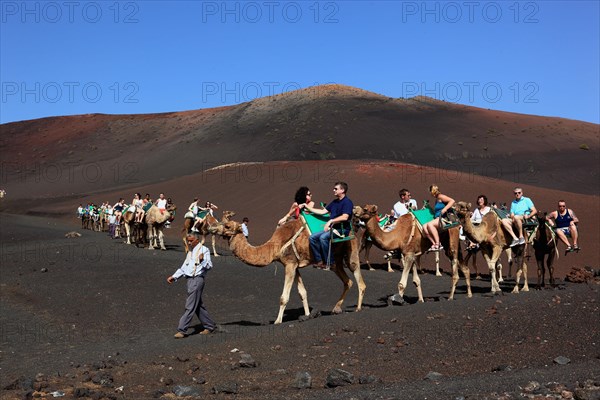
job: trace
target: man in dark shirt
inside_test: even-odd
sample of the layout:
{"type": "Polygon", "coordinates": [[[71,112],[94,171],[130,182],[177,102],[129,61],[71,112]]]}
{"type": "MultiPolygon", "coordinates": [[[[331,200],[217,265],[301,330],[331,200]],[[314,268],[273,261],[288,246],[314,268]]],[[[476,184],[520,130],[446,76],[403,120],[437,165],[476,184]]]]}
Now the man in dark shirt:
{"type": "Polygon", "coordinates": [[[306,207],[311,213],[322,215],[329,213],[330,217],[324,227],[323,231],[312,234],[309,239],[310,247],[316,263],[316,267],[323,269],[327,268],[324,262],[329,262],[328,258],[329,254],[329,246],[331,235],[331,231],[332,225],[346,221],[350,222],[353,210],[353,203],[346,195],[349,186],[344,182],[336,182],[333,188],[335,199],[323,209],[317,209],[307,206],[306,207]]]}

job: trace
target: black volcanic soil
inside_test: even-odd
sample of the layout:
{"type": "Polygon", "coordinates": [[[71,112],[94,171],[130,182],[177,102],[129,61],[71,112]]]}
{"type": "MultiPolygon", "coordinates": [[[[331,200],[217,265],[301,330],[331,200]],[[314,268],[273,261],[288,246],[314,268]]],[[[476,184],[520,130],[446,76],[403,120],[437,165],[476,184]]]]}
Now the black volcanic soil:
{"type": "MultiPolygon", "coordinates": [[[[302,271],[312,311],[322,315],[300,323],[301,303],[294,289],[282,325],[272,326],[283,284],[282,266],[255,268],[244,265],[223,249],[208,277],[204,301],[219,325],[219,332],[209,336],[192,335],[182,340],[172,339],[185,298],[185,284],[168,285],[165,280],[180,264],[184,256],[180,245],[169,242],[169,251],[161,252],[128,246],[101,233],[82,231],[82,238],[66,239],[63,234],[76,225],[50,219],[2,214],[2,300],[0,370],[3,399],[19,399],[32,387],[48,397],[50,392],[62,391],[70,398],[87,393],[90,398],[132,398],[175,397],[171,392],[178,384],[197,388],[201,397],[210,396],[214,390],[237,389],[236,398],[329,398],[480,399],[520,398],[521,394],[551,394],[560,399],[562,389],[572,391],[589,379],[600,381],[599,281],[582,284],[565,283],[561,278],[556,289],[533,290],[516,294],[509,293],[515,282],[510,278],[502,284],[503,296],[490,296],[488,279],[473,280],[473,299],[466,298],[464,280],[459,281],[455,302],[446,301],[451,276],[435,277],[430,271],[421,276],[426,303],[416,303],[416,292],[412,285],[407,289],[405,306],[387,305],[387,296],[395,293],[400,274],[385,272],[381,264],[378,271],[362,271],[367,287],[362,313],[355,313],[357,290],[350,290],[341,316],[329,313],[341,290],[341,283],[332,272],[306,268],[302,271]],[[354,375],[356,383],[335,389],[325,388],[326,378],[331,369],[342,369],[354,375]],[[308,372],[312,377],[312,389],[292,388],[298,372],[308,372]],[[238,366],[242,352],[250,354],[257,364],[253,369],[238,366]],[[540,390],[526,392],[532,381],[540,382],[540,390]],[[553,361],[561,356],[570,359],[564,366],[553,361]],[[377,382],[362,384],[357,382],[370,376],[377,382]],[[442,376],[425,379],[431,371],[442,376]]],[[[231,398],[220,393],[216,398],[231,398]]]]}

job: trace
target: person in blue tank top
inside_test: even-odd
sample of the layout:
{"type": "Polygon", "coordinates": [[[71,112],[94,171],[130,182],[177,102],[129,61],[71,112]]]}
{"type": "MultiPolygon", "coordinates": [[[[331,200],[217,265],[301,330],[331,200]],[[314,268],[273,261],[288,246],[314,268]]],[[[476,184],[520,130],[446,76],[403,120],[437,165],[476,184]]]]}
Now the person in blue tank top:
{"type": "Polygon", "coordinates": [[[431,185],[429,189],[431,195],[435,198],[434,210],[434,219],[426,223],[423,227],[424,234],[432,243],[432,247],[427,251],[439,251],[443,249],[443,247],[440,243],[439,234],[439,230],[441,226],[440,218],[454,205],[455,201],[454,199],[441,193],[437,185],[431,185]]]}
{"type": "Polygon", "coordinates": [[[576,225],[579,221],[572,209],[568,209],[564,200],[558,200],[558,210],[552,212],[548,214],[547,218],[550,222],[550,224],[556,227],[556,233],[562,242],[567,246],[566,251],[575,251],[580,249],[577,243],[578,239],[578,233],[576,225]],[[567,235],[570,235],[573,239],[573,246],[570,245],[567,235]]]}

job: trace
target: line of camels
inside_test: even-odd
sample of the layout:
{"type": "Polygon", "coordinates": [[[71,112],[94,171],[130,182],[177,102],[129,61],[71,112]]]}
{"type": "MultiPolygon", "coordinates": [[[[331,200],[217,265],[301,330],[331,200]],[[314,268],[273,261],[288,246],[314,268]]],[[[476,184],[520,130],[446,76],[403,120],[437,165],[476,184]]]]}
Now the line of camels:
{"type": "MultiPolygon", "coordinates": [[[[389,299],[402,304],[410,272],[417,291],[419,302],[424,302],[421,283],[418,272],[421,257],[427,252],[431,243],[422,233],[415,218],[410,213],[400,217],[391,231],[384,231],[378,224],[378,208],[374,204],[354,207],[352,220],[355,232],[360,232],[362,220],[364,227],[362,236],[357,234],[355,239],[332,245],[332,270],[343,283],[343,290],[331,313],[340,314],[344,300],[353,283],[346,272],[345,267],[351,272],[358,287],[358,300],[355,311],[361,311],[366,285],[361,274],[359,252],[372,244],[385,251],[400,251],[403,268],[402,275],[398,285],[398,293],[389,299]]],[[[233,255],[250,266],[264,267],[274,262],[280,262],[285,268],[285,278],[276,324],[280,324],[290,297],[292,287],[295,282],[302,302],[305,316],[310,316],[307,293],[299,270],[314,263],[308,242],[309,233],[301,219],[292,219],[277,228],[268,241],[258,246],[250,245],[243,233],[241,223],[234,221],[235,211],[224,211],[221,222],[209,213],[198,227],[199,233],[191,233],[193,219],[186,217],[182,231],[185,250],[189,251],[185,238],[189,233],[202,236],[201,244],[205,242],[207,235],[211,235],[214,256],[219,256],[215,244],[215,236],[220,236],[228,240],[233,255]]],[[[501,292],[502,273],[499,261],[502,252],[510,249],[511,238],[494,212],[486,214],[480,224],[476,226],[471,223],[471,204],[459,201],[453,207],[465,235],[471,241],[478,244],[490,271],[492,294],[501,292]]],[[[465,279],[468,299],[472,297],[469,268],[460,247],[459,226],[441,232],[440,239],[452,268],[452,284],[448,300],[454,299],[460,269],[465,279]]],[[[538,288],[545,285],[545,267],[547,266],[550,277],[550,284],[554,285],[553,269],[552,265],[556,253],[556,242],[550,239],[552,234],[545,224],[545,215],[538,215],[540,224],[533,242],[538,269],[538,288]]],[[[163,232],[166,221],[172,221],[176,207],[172,204],[170,209],[162,211],[153,205],[147,212],[144,219],[150,250],[159,247],[165,251],[163,232]]],[[[528,291],[527,265],[524,259],[525,245],[512,248],[512,259],[516,267],[515,285],[511,293],[519,293],[520,278],[524,280],[521,291],[528,291]]],[[[133,222],[135,216],[133,212],[125,211],[122,217],[129,245],[142,225],[133,222]]],[[[436,275],[442,276],[437,265],[436,275]]]]}
{"type": "MultiPolygon", "coordinates": [[[[299,270],[314,263],[308,242],[309,233],[300,219],[293,219],[278,227],[268,241],[258,246],[250,245],[243,233],[241,223],[232,220],[233,212],[225,212],[222,221],[217,221],[213,216],[211,221],[206,223],[206,232],[226,238],[233,254],[244,263],[256,267],[264,267],[274,262],[280,262],[285,268],[285,278],[276,324],[281,324],[292,287],[295,282],[307,318],[310,314],[306,290],[299,270]]],[[[402,255],[403,273],[398,285],[398,292],[392,300],[402,303],[409,275],[411,271],[419,302],[424,302],[421,284],[417,269],[420,265],[420,257],[426,253],[431,244],[421,232],[415,218],[410,213],[400,217],[391,231],[384,231],[379,225],[377,218],[377,206],[354,207],[352,220],[357,233],[360,221],[364,222],[364,232],[361,239],[369,237],[374,245],[385,251],[398,250],[402,255]]],[[[454,208],[467,238],[479,245],[491,274],[491,293],[499,293],[502,274],[498,261],[502,252],[510,248],[511,238],[495,213],[488,213],[477,227],[470,220],[470,203],[457,202],[454,208]]],[[[358,300],[355,311],[361,311],[366,286],[362,277],[359,258],[361,242],[357,235],[354,239],[332,245],[333,262],[332,269],[343,283],[343,290],[331,313],[341,313],[344,300],[353,283],[346,272],[345,267],[353,274],[358,288],[358,300]]],[[[461,269],[467,286],[467,297],[472,298],[469,269],[461,252],[459,226],[442,232],[441,239],[445,254],[452,264],[452,285],[448,300],[453,300],[461,269]]],[[[544,216],[540,215],[540,227],[533,242],[538,268],[538,287],[544,286],[544,257],[548,256],[547,265],[550,276],[550,284],[554,285],[553,269],[552,264],[556,250],[556,242],[549,239],[552,235],[545,223],[544,216]]],[[[527,265],[524,258],[526,244],[512,248],[513,260],[516,266],[515,285],[511,293],[518,293],[521,276],[524,281],[521,291],[529,291],[527,276],[527,265]]]]}

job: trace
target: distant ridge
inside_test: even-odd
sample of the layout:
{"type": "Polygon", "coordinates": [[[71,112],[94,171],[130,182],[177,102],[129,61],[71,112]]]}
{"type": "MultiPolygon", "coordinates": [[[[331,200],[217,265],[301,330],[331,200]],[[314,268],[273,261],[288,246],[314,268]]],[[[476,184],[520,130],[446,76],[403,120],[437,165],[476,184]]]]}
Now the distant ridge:
{"type": "MultiPolygon", "coordinates": [[[[422,96],[406,99],[392,98],[350,86],[331,84],[311,87],[258,99],[232,106],[178,112],[132,115],[113,115],[93,114],[46,118],[0,125],[0,149],[3,155],[6,186],[14,194],[28,195],[32,189],[21,181],[27,170],[39,170],[50,165],[67,165],[76,176],[92,165],[104,172],[97,180],[81,182],[72,186],[73,194],[131,183],[123,181],[123,175],[132,172],[126,169],[135,165],[136,182],[142,184],[171,179],[227,163],[288,160],[375,160],[411,163],[580,193],[598,194],[599,128],[597,124],[551,117],[544,117],[489,110],[445,102],[422,96]]],[[[39,196],[51,196],[56,194],[52,184],[38,181],[39,196]]]]}

